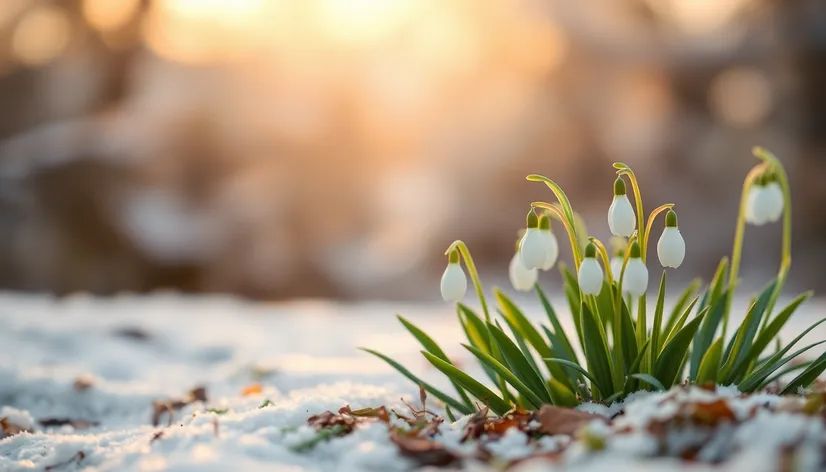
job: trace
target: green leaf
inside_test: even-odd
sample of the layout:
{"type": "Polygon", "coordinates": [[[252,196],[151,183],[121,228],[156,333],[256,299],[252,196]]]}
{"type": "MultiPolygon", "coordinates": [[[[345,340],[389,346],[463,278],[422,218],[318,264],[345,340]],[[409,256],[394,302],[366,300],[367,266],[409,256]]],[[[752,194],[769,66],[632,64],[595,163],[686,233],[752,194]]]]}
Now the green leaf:
{"type": "Polygon", "coordinates": [[[781,367],[792,359],[820,343],[815,343],[800,350],[787,358],[782,358],[796,343],[817,326],[826,321],[826,317],[814,323],[801,333],[786,346],[760,365],[748,378],[738,384],[738,388],[742,392],[752,391],[762,384],[764,380],[776,370],[781,367]]]}
{"type": "Polygon", "coordinates": [[[769,385],[792,372],[805,369],[814,362],[812,361],[804,361],[799,363],[787,366],[787,367],[780,369],[765,379],[763,383],[756,390],[762,390],[769,385]]]}
{"type": "Polygon", "coordinates": [[[621,300],[621,331],[623,356],[626,366],[626,370],[630,366],[637,357],[639,352],[634,323],[627,305],[624,300],[621,300]]]}
{"type": "Polygon", "coordinates": [[[706,316],[701,329],[698,330],[693,341],[692,351],[690,355],[690,363],[689,378],[693,380],[696,379],[702,357],[704,356],[714,339],[719,326],[725,315],[725,312],[728,305],[727,300],[730,294],[726,289],[720,296],[714,297],[707,307],[703,309],[708,308],[708,316],[706,316]]]}
{"type": "MultiPolygon", "coordinates": [[[[551,377],[561,381],[570,391],[577,391],[577,383],[583,379],[579,372],[554,363],[550,363],[545,359],[545,363],[551,373],[551,377]]],[[[578,359],[568,357],[569,353],[562,347],[555,334],[550,331],[546,326],[542,326],[543,329],[550,342],[553,357],[569,360],[575,363],[579,364],[578,359]]]]}
{"type": "Polygon", "coordinates": [[[667,390],[659,380],[649,374],[643,373],[636,373],[631,375],[631,377],[635,378],[649,384],[653,386],[660,391],[665,391],[667,390]]]}
{"type": "Polygon", "coordinates": [[[723,338],[721,336],[714,342],[702,358],[695,383],[701,385],[712,384],[717,385],[717,381],[719,368],[721,362],[723,345],[723,338]]]}
{"type": "Polygon", "coordinates": [[[735,371],[739,371],[742,366],[750,366],[770,344],[772,340],[776,338],[782,328],[799,306],[814,294],[810,291],[800,295],[793,300],[776,316],[765,327],[757,336],[744,359],[739,364],[735,366],[735,371]]]}
{"type": "Polygon", "coordinates": [[[672,386],[680,372],[680,368],[687,353],[689,346],[703,319],[708,311],[708,307],[702,311],[692,320],[685,325],[673,338],[669,343],[664,346],[662,352],[657,359],[654,371],[654,377],[661,381],[663,385],[672,386]]]}
{"type": "MultiPolygon", "coordinates": [[[[543,403],[550,402],[550,396],[546,402],[537,396],[532,389],[519,380],[508,368],[487,354],[472,346],[463,344],[461,344],[482,362],[490,367],[521,394],[527,399],[534,408],[539,408],[543,403]]],[[[541,391],[545,391],[544,386],[541,391]]]]}
{"type": "Polygon", "coordinates": [[[421,351],[422,353],[432,365],[442,372],[449,378],[457,382],[461,385],[472,395],[490,407],[492,411],[499,415],[505,414],[510,408],[510,404],[506,402],[492,391],[479,382],[474,379],[469,375],[450,364],[442,360],[426,351],[421,351]]]}
{"type": "MultiPolygon", "coordinates": [[[[487,353],[491,354],[491,349],[489,337],[485,323],[477,314],[468,307],[460,303],[457,303],[457,315],[468,340],[471,345],[487,353]]],[[[499,380],[495,373],[487,366],[483,364],[481,366],[483,370],[488,377],[494,384],[498,384],[499,380]]]]}
{"type": "MultiPolygon", "coordinates": [[[[683,327],[695,305],[697,304],[699,297],[695,296],[691,302],[683,311],[671,328],[668,335],[663,343],[662,342],[663,346],[667,345],[673,338],[683,327]]],[[[655,353],[658,355],[661,353],[655,353]]]]}
{"type": "Polygon", "coordinates": [[[579,404],[579,402],[575,394],[563,384],[554,378],[549,378],[546,383],[554,405],[569,407],[573,407],[579,404]]]}
{"type": "Polygon", "coordinates": [[[657,301],[655,309],[651,339],[652,348],[651,352],[652,360],[651,364],[653,365],[654,355],[659,352],[659,340],[664,309],[664,301],[666,290],[666,270],[663,271],[659,288],[657,301]]]}
{"type": "MultiPolygon", "coordinates": [[[[666,324],[661,331],[661,337],[665,338],[667,334],[671,332],[674,325],[680,317],[686,305],[700,286],[701,282],[699,279],[695,279],[681,294],[671,311],[670,315],[666,324]]],[[[658,350],[654,350],[653,352],[658,352],[658,350]]]]}
{"type": "Polygon", "coordinates": [[[583,346],[588,367],[604,388],[599,388],[603,395],[610,395],[614,390],[606,390],[607,387],[613,385],[612,373],[609,351],[605,337],[601,330],[602,326],[599,324],[594,315],[584,302],[581,306],[582,329],[585,342],[583,346]]]}
{"type": "Polygon", "coordinates": [[[514,326],[505,318],[503,318],[506,324],[509,326],[512,336],[526,360],[541,379],[543,375],[535,361],[534,356],[532,352],[525,342],[523,337],[519,335],[518,329],[514,326]]]}
{"type": "MultiPolygon", "coordinates": [[[[488,322],[488,328],[493,340],[497,345],[512,373],[523,383],[529,386],[538,395],[542,395],[542,401],[550,402],[551,398],[545,388],[544,382],[527,360],[519,349],[507,335],[498,327],[488,322]]],[[[501,372],[494,368],[500,376],[501,372]]]]}
{"type": "Polygon", "coordinates": [[[780,394],[796,393],[801,388],[808,388],[820,375],[826,368],[826,352],[824,352],[810,365],[781,390],[780,394]]]}
{"type": "Polygon", "coordinates": [[[579,309],[582,303],[580,296],[580,292],[577,279],[567,268],[564,263],[559,263],[559,269],[563,277],[563,287],[572,317],[574,326],[580,342],[580,345],[584,345],[584,339],[581,324],[580,313],[579,309]]]}
{"type": "Polygon", "coordinates": [[[457,420],[451,409],[449,405],[445,405],[445,412],[447,417],[450,422],[451,423],[455,423],[457,420]]]}
{"type": "Polygon", "coordinates": [[[421,385],[425,390],[444,403],[465,414],[470,414],[474,412],[473,408],[463,404],[457,400],[442,392],[413,374],[399,363],[385,355],[373,350],[365,348],[358,348],[383,360],[417,385],[421,385]]]}
{"type": "Polygon", "coordinates": [[[599,381],[586,370],[578,364],[572,362],[565,359],[555,358],[550,358],[546,361],[552,362],[559,363],[568,367],[575,369],[591,381],[593,387],[597,389],[601,393],[599,394],[605,395],[605,390],[601,386],[599,381]]]}
{"type": "MultiPolygon", "coordinates": [[[[447,362],[452,364],[452,362],[436,342],[432,338],[419,328],[409,321],[400,315],[396,314],[397,318],[404,326],[419,342],[427,351],[447,362]]],[[[470,407],[472,404],[461,386],[454,382],[451,382],[464,403],[470,407]]]]}
{"type": "Polygon", "coordinates": [[[541,357],[551,357],[551,349],[544,341],[541,335],[513,302],[511,299],[498,289],[494,289],[494,294],[502,312],[502,316],[518,329],[520,335],[528,341],[541,357]]]}
{"type": "Polygon", "coordinates": [[[738,374],[744,374],[744,372],[738,372],[735,370],[741,368],[756,335],[770,298],[776,285],[776,280],[767,285],[758,297],[756,302],[751,306],[744,320],[737,331],[731,349],[727,354],[725,363],[721,369],[720,377],[725,384],[735,383],[738,379],[738,374]]]}
{"type": "Polygon", "coordinates": [[[577,356],[563,327],[559,320],[553,307],[545,293],[537,283],[535,289],[550,321],[553,328],[553,332],[564,350],[569,354],[569,359],[576,360],[577,356]]]}

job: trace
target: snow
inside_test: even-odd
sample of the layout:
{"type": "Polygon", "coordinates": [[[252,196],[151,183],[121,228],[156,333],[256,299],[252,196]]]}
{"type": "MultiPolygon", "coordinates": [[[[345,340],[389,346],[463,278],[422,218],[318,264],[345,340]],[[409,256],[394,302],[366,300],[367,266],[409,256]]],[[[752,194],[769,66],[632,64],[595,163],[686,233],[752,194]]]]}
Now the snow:
{"type": "MultiPolygon", "coordinates": [[[[0,440],[0,471],[29,471],[65,463],[54,470],[113,471],[380,471],[409,470],[415,463],[401,456],[382,423],[364,424],[349,435],[320,443],[310,451],[296,452],[290,449],[316,436],[306,420],[309,416],[349,405],[354,409],[383,405],[401,412],[408,411],[403,401],[418,405],[418,389],[383,363],[355,348],[372,347],[394,358],[439,387],[450,387],[420,356],[416,342],[398,324],[392,313],[399,312],[434,335],[450,357],[465,361],[464,370],[479,373],[459,344],[462,333],[449,306],[435,305],[337,304],[311,301],[277,304],[249,303],[227,297],[188,297],[162,293],[150,296],[124,295],[104,300],[80,295],[61,299],[35,295],[0,294],[0,416],[33,433],[21,433],[0,440]],[[176,412],[169,427],[166,414],[152,426],[152,400],[184,397],[191,388],[201,385],[207,389],[207,402],[194,401],[176,412]],[[39,425],[43,419],[70,419],[98,423],[88,428],[39,425]],[[259,381],[262,392],[243,397],[242,389],[259,381]],[[88,379],[88,388],[77,388],[77,379],[88,379]],[[208,409],[228,410],[221,415],[208,409]]],[[[558,459],[533,459],[517,464],[513,470],[639,471],[654,470],[720,470],[716,461],[726,460],[726,470],[776,470],[782,448],[794,446],[797,470],[818,470],[825,434],[822,420],[783,410],[786,400],[767,394],[741,398],[735,388],[721,388],[715,393],[694,389],[657,393],[640,392],[615,405],[584,404],[579,409],[615,419],[610,425],[596,420],[576,438],[553,436],[534,441],[513,428],[499,439],[483,437],[477,442],[461,442],[468,416],[443,425],[435,439],[463,458],[475,455],[480,444],[501,464],[540,453],[553,453],[558,459]],[[724,398],[740,423],[712,430],[694,427],[668,433],[665,449],[676,453],[694,444],[706,444],[692,463],[660,455],[656,441],[646,429],[647,421],[672,417],[684,403],[713,401],[724,398]],[[604,438],[604,450],[590,450],[582,435],[604,438]]],[[[462,465],[467,470],[491,470],[488,465],[468,459],[462,465]]]]}

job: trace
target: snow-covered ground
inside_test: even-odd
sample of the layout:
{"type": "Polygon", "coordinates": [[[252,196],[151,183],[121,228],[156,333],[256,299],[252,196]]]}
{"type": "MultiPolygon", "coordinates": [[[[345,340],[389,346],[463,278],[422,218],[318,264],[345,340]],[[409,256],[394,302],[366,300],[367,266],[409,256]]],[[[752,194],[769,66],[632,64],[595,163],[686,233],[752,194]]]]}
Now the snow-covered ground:
{"type": "MultiPolygon", "coordinates": [[[[307,423],[308,416],[349,405],[354,409],[381,406],[409,412],[401,400],[417,402],[418,389],[383,363],[355,348],[367,346],[393,357],[438,386],[445,383],[418,353],[418,347],[392,315],[398,311],[433,335],[452,358],[470,361],[458,343],[463,336],[451,308],[444,305],[339,304],[323,302],[276,304],[250,303],[223,297],[184,297],[172,294],[102,299],[78,296],[58,300],[41,296],[2,294],[0,304],[0,414],[34,433],[22,433],[0,440],[0,471],[31,470],[144,471],[407,470],[415,464],[401,456],[382,422],[365,425],[349,435],[320,443],[309,451],[293,452],[293,447],[316,436],[307,423]],[[184,397],[195,386],[205,386],[207,401],[191,403],[175,413],[172,423],[164,413],[158,426],[152,426],[153,400],[184,397]],[[92,423],[92,427],[41,426],[42,420],[71,420],[92,423]],[[256,382],[263,387],[261,393],[241,394],[256,382]]],[[[776,470],[782,443],[811,445],[795,456],[799,470],[817,470],[824,433],[821,419],[767,411],[758,413],[727,433],[725,447],[739,452],[728,461],[750,471],[776,470]]],[[[579,444],[569,447],[558,466],[582,470],[660,470],[720,470],[718,465],[682,462],[668,458],[652,458],[651,440],[618,419],[610,428],[623,434],[607,441],[603,452],[585,454],[579,444]]],[[[526,435],[515,431],[487,448],[496,457],[509,461],[538,451],[553,452],[565,438],[528,445],[526,435]]],[[[458,453],[467,452],[473,445],[459,445],[465,419],[454,425],[442,425],[439,441],[458,453]]],[[[798,332],[822,314],[823,305],[812,300],[793,319],[786,333],[798,332]]],[[[739,415],[754,406],[775,408],[777,398],[730,399],[739,415]]],[[[631,404],[642,416],[661,400],[648,395],[631,404]]],[[[551,470],[548,462],[518,464],[524,470],[551,470]]],[[[483,465],[464,460],[464,468],[483,470],[483,465]]],[[[686,397],[714,396],[710,393],[683,392],[686,397]]],[[[826,337],[824,329],[813,332],[807,339],[826,337]]],[[[713,451],[707,451],[710,463],[718,459],[713,451]]]]}

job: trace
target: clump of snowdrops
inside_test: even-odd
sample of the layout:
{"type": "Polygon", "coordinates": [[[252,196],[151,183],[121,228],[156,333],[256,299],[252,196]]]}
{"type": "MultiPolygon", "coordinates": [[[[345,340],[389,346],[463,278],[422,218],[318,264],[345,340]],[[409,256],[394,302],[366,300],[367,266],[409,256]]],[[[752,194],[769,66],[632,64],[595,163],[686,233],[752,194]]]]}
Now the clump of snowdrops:
{"type": "Polygon", "coordinates": [[[463,347],[476,357],[489,381],[473,378],[450,360],[431,336],[399,315],[399,320],[421,344],[423,356],[448,378],[457,392],[452,396],[432,386],[389,357],[370,349],[363,350],[379,357],[446,404],[449,416],[453,409],[465,415],[474,411],[474,398],[501,415],[516,405],[531,409],[547,403],[570,406],[589,400],[609,403],[641,389],[665,390],[678,383],[735,385],[743,392],[758,391],[781,377],[798,372],[781,390],[787,394],[809,386],[826,368],[826,353],[811,362],[789,362],[825,340],[791,351],[801,338],[824,320],[817,321],[789,343],[781,345],[777,335],[801,303],[811,296],[811,291],[798,296],[780,310],[774,309],[791,264],[791,220],[789,184],[782,163],[769,152],[757,147],[753,152],[760,161],[748,174],[744,182],[731,259],[723,258],[709,284],[702,288],[699,279],[684,288],[667,314],[665,308],[667,271],[679,269],[687,251],[672,204],[661,205],[644,218],[640,187],[633,170],[623,163],[614,164],[618,176],[613,186],[613,200],[608,210],[608,227],[621,242],[612,256],[600,240],[587,236],[582,223],[560,185],[541,175],[528,175],[527,180],[547,184],[558,202],[532,202],[526,226],[509,266],[509,279],[515,291],[535,291],[549,321],[536,327],[504,291],[493,289],[498,317],[492,315],[468,247],[459,239],[447,249],[448,264],[440,282],[444,300],[456,302],[458,319],[468,339],[463,347]],[[760,225],[778,222],[782,218],[782,257],[778,275],[753,297],[740,325],[728,326],[737,283],[746,224],[760,225]],[[574,332],[566,333],[555,309],[537,281],[539,272],[555,267],[559,254],[558,240],[551,226],[552,219],[560,222],[569,241],[574,262],[573,271],[559,264],[574,332]],[[655,250],[663,270],[655,301],[649,307],[649,244],[660,214],[664,223],[655,250]],[[482,314],[461,302],[468,286],[463,264],[470,274],[482,314]],[[628,180],[635,205],[630,202],[628,180]]]}

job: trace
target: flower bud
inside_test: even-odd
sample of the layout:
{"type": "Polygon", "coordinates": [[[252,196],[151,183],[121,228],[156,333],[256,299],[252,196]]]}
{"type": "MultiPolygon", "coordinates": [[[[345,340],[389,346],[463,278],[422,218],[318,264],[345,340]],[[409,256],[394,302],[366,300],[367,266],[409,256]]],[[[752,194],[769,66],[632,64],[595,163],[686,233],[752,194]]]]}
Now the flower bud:
{"type": "Polygon", "coordinates": [[[634,242],[631,248],[631,253],[626,268],[623,280],[623,292],[631,295],[637,297],[644,295],[647,289],[648,283],[648,270],[640,256],[640,248],[638,243],[634,242]]]}
{"type": "Polygon", "coordinates": [[[667,267],[678,268],[684,260],[685,254],[685,242],[678,228],[676,214],[673,210],[669,210],[666,216],[666,226],[661,236],[658,241],[657,248],[658,257],[662,266],[667,267]]]}
{"type": "Polygon", "coordinates": [[[442,297],[445,301],[454,302],[460,301],[464,296],[467,289],[467,278],[459,262],[459,251],[455,249],[449,254],[449,263],[442,276],[440,287],[442,297]]]}
{"type": "Polygon", "coordinates": [[[578,272],[578,281],[580,289],[585,295],[598,295],[602,289],[603,281],[603,274],[602,269],[596,259],[596,249],[593,243],[589,243],[585,251],[585,257],[580,265],[578,272]]]}
{"type": "Polygon", "coordinates": [[[614,184],[614,197],[608,212],[608,222],[610,231],[616,236],[627,237],[631,236],[636,226],[636,217],[630,201],[626,193],[626,189],[624,181],[621,177],[618,177],[614,184]]]}

